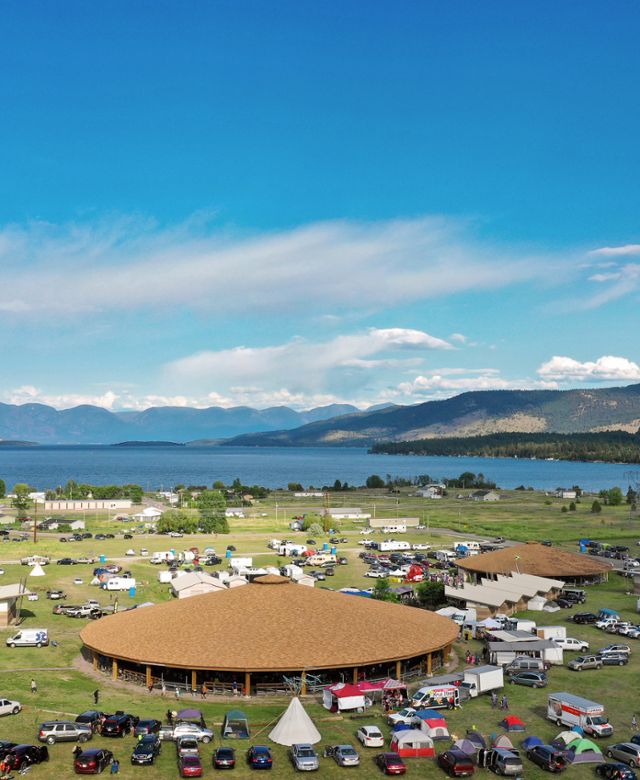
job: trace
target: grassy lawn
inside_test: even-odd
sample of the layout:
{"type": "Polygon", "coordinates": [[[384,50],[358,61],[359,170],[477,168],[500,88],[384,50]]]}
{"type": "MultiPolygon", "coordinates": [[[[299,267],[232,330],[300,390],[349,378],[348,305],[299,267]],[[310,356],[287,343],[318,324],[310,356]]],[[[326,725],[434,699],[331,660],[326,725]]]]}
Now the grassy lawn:
{"type": "MultiPolygon", "coordinates": [[[[64,587],[68,603],[82,603],[88,596],[107,603],[116,597],[90,585],[92,565],[61,566],[51,563],[42,579],[28,578],[28,587],[40,591],[38,602],[24,602],[25,627],[47,627],[57,647],[12,649],[0,645],[0,695],[21,700],[24,712],[0,720],[0,739],[33,742],[39,722],[59,716],[70,717],[93,705],[92,691],[99,686],[103,710],[124,709],[144,717],[164,718],[168,705],[176,709],[176,703],[136,688],[125,688],[101,676],[99,683],[76,666],[80,648],[78,632],[85,622],[51,614],[54,603],[43,597],[47,587],[64,587]],[[38,682],[38,693],[31,696],[28,685],[33,675],[38,682]],[[74,577],[83,579],[80,585],[73,584],[74,577]]],[[[536,493],[511,491],[506,499],[495,504],[478,504],[451,496],[439,501],[420,500],[405,493],[393,498],[373,491],[331,495],[330,505],[357,505],[379,517],[420,516],[430,530],[406,534],[407,541],[426,541],[435,547],[450,546],[454,538],[445,529],[491,537],[499,534],[520,540],[549,538],[572,550],[579,536],[634,543],[638,536],[638,520],[630,518],[628,507],[604,507],[601,515],[590,514],[591,498],[584,498],[576,513],[561,513],[562,501],[536,493]]],[[[285,494],[274,494],[246,518],[231,520],[230,536],[169,538],[148,535],[78,543],[62,543],[53,536],[40,536],[36,546],[30,541],[0,543],[0,561],[14,561],[33,552],[59,557],[103,554],[110,558],[123,558],[128,547],[153,551],[212,546],[221,554],[229,543],[236,545],[238,555],[251,554],[258,566],[283,562],[265,544],[273,536],[304,540],[308,535],[288,531],[289,519],[312,501],[300,502],[285,494]]],[[[574,674],[563,667],[551,670],[549,691],[567,690],[604,703],[616,731],[615,740],[627,738],[636,706],[640,715],[640,643],[631,643],[634,651],[630,665],[574,674]]],[[[507,691],[511,712],[525,719],[528,735],[535,734],[548,741],[559,729],[546,719],[546,692],[510,685],[507,691]]],[[[378,708],[364,721],[332,716],[312,697],[304,703],[322,733],[322,745],[354,741],[356,728],[363,723],[376,723],[389,733],[378,708]]],[[[97,738],[93,744],[110,747],[121,760],[121,775],[156,778],[177,776],[174,745],[167,743],[155,767],[132,767],[128,762],[134,740],[97,738]]],[[[363,577],[366,568],[358,558],[359,525],[344,522],[338,531],[350,540],[339,549],[350,561],[324,583],[333,588],[348,586],[369,587],[375,582],[363,577]]],[[[484,733],[499,732],[500,712],[491,710],[488,697],[482,697],[447,715],[451,733],[461,735],[474,725],[484,733]]],[[[157,582],[158,569],[139,557],[124,563],[139,583],[135,598],[119,594],[120,605],[169,599],[167,587],[157,582]]],[[[626,594],[630,581],[612,574],[610,582],[589,590],[588,609],[609,606],[636,620],[635,597],[626,594]]],[[[253,743],[268,742],[267,734],[287,703],[282,699],[242,701],[252,725],[253,743]]],[[[52,778],[72,774],[71,743],[52,746],[50,763],[33,768],[33,777],[52,778]]],[[[198,703],[209,724],[221,724],[224,712],[238,702],[210,700],[198,703]]],[[[610,637],[589,626],[570,626],[569,635],[590,640],[592,650],[610,642],[610,637]]],[[[409,775],[417,777],[442,776],[431,760],[409,760],[409,775]]],[[[282,747],[274,746],[275,776],[286,778],[295,774],[282,747]]],[[[17,563],[4,563],[0,584],[14,583],[30,571],[17,563]]],[[[371,758],[378,751],[360,749],[364,763],[354,773],[364,778],[378,775],[371,758]]],[[[87,521],[88,531],[124,531],[106,516],[87,521]]],[[[531,613],[537,623],[565,623],[568,610],[552,614],[531,613]]],[[[349,770],[340,769],[329,759],[322,759],[320,775],[336,778],[349,770]]],[[[217,735],[214,745],[204,746],[205,775],[212,775],[211,754],[220,741],[217,735]]],[[[593,777],[592,766],[570,768],[568,773],[579,778],[593,777]]],[[[247,777],[252,773],[240,762],[233,776],[247,777]]],[[[536,777],[542,772],[525,762],[526,775],[536,777]]],[[[455,647],[461,657],[466,648],[479,649],[473,642],[455,647]]],[[[236,743],[241,760],[248,743],[236,743]]],[[[9,629],[0,633],[0,640],[8,636],[9,629]]]]}

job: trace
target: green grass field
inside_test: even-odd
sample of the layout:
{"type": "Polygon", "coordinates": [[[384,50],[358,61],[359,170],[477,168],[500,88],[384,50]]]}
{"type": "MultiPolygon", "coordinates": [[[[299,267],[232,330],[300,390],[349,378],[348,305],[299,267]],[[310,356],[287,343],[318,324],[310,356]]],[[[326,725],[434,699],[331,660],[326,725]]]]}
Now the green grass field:
{"type": "MultiPolygon", "coordinates": [[[[101,689],[100,707],[105,710],[125,709],[143,717],[163,718],[168,706],[177,708],[174,699],[165,700],[136,687],[126,687],[101,675],[98,682],[78,665],[82,621],[52,614],[53,603],[43,596],[48,587],[64,587],[68,603],[81,603],[89,596],[107,603],[112,597],[90,585],[92,565],[61,566],[51,563],[42,579],[28,578],[28,586],[41,592],[38,602],[24,602],[25,627],[47,627],[57,647],[13,649],[0,645],[0,695],[21,700],[24,711],[0,720],[0,739],[33,742],[39,722],[56,717],[71,717],[93,705],[92,690],[101,689]],[[38,680],[38,694],[29,693],[30,678],[38,680]],[[76,576],[84,580],[80,586],[72,583],[76,576]]],[[[518,539],[551,539],[572,550],[579,536],[634,542],[638,537],[638,520],[630,518],[628,507],[605,508],[600,516],[589,513],[590,499],[584,499],[576,513],[560,513],[561,501],[533,493],[510,492],[506,500],[486,506],[450,497],[434,503],[406,495],[391,498],[369,491],[331,497],[331,505],[356,505],[386,517],[418,515],[430,529],[405,535],[408,541],[426,541],[435,547],[450,546],[454,538],[445,530],[491,537],[499,534],[518,539]]],[[[33,552],[56,557],[105,554],[108,558],[123,558],[127,548],[157,550],[212,546],[221,553],[229,542],[235,545],[239,555],[252,553],[256,565],[276,564],[279,558],[265,547],[271,536],[306,539],[307,535],[290,532],[287,525],[301,504],[280,493],[256,507],[254,516],[231,521],[232,532],[229,536],[169,538],[143,535],[127,541],[121,537],[101,542],[63,543],[51,536],[41,536],[35,548],[32,541],[0,543],[0,561],[14,561],[33,552]]],[[[619,739],[628,738],[632,715],[640,705],[640,645],[632,642],[633,652],[629,666],[575,674],[562,667],[551,670],[549,691],[568,690],[604,703],[619,739]]],[[[546,692],[509,685],[510,711],[526,720],[529,733],[548,740],[560,730],[545,718],[546,692]]],[[[389,733],[377,707],[365,721],[330,715],[313,696],[304,703],[323,735],[320,745],[354,741],[356,728],[363,723],[377,724],[389,733]]],[[[174,746],[167,743],[155,767],[133,767],[128,763],[134,740],[97,738],[93,743],[111,748],[121,761],[121,775],[128,777],[164,778],[177,776],[174,746]]],[[[488,697],[482,697],[447,715],[451,732],[459,736],[474,725],[485,734],[498,733],[499,712],[491,710],[488,697]]],[[[338,530],[350,540],[344,549],[350,565],[336,568],[336,576],[324,584],[336,588],[349,585],[369,587],[374,583],[363,576],[366,568],[358,558],[359,526],[347,522],[338,530]]],[[[609,582],[589,590],[588,609],[606,606],[618,609],[627,617],[637,619],[634,596],[625,594],[630,581],[613,574],[609,582]]],[[[141,558],[124,562],[139,582],[135,598],[119,594],[120,605],[169,599],[167,587],[157,581],[158,569],[141,558]]],[[[253,743],[268,742],[267,733],[286,706],[286,699],[243,700],[242,705],[251,720],[253,743]]],[[[48,780],[72,773],[71,743],[52,746],[50,763],[32,768],[33,776],[48,780]]],[[[371,758],[378,751],[361,749],[362,766],[355,770],[340,769],[329,759],[321,759],[320,775],[335,779],[350,771],[365,778],[378,775],[371,758]]],[[[236,700],[197,701],[209,725],[213,724],[217,734],[225,711],[237,704],[236,700]]],[[[593,650],[609,642],[610,637],[589,626],[570,628],[570,635],[590,640],[593,650]]],[[[408,760],[410,777],[442,776],[432,760],[408,760]]],[[[282,747],[274,746],[274,776],[286,778],[295,774],[282,747]]],[[[3,563],[0,584],[16,582],[30,570],[16,563],[3,563]]],[[[233,776],[246,777],[253,773],[242,762],[247,743],[235,743],[240,761],[233,776]]],[[[531,614],[532,619],[549,624],[566,621],[568,610],[550,615],[531,614]]],[[[107,517],[88,522],[90,532],[117,528],[107,517]]],[[[211,754],[219,739],[202,749],[206,775],[212,775],[211,754]]],[[[594,776],[591,765],[569,768],[568,773],[581,779],[594,776]]],[[[463,658],[466,647],[475,650],[480,645],[459,643],[454,650],[463,658]]],[[[537,777],[541,772],[525,761],[526,776],[537,777]]],[[[319,642],[324,630],[333,630],[318,626],[319,642]]],[[[0,633],[3,640],[12,628],[0,633]]]]}

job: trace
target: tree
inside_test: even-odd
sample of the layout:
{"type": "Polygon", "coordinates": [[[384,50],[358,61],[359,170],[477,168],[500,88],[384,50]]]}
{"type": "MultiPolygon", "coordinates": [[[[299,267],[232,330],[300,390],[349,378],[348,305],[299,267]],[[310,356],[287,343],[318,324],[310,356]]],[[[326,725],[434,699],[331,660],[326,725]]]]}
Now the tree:
{"type": "Polygon", "coordinates": [[[378,600],[389,602],[397,602],[398,598],[396,594],[392,592],[389,582],[387,578],[381,578],[377,580],[373,589],[372,598],[378,600]]]}
{"type": "Polygon", "coordinates": [[[602,506],[600,502],[596,499],[597,500],[594,500],[591,506],[591,512],[594,513],[600,513],[602,510],[602,506]]]}
{"type": "Polygon", "coordinates": [[[157,531],[160,533],[168,533],[172,531],[186,533],[194,533],[198,530],[199,520],[197,514],[186,510],[170,510],[163,513],[157,522],[157,531]]]}
{"type": "Polygon", "coordinates": [[[569,505],[569,511],[576,511],[577,507],[575,502],[573,501],[571,501],[569,505]]]}
{"type": "Polygon", "coordinates": [[[4,498],[6,495],[6,484],[4,480],[0,479],[0,498],[4,498]]]}
{"type": "Polygon", "coordinates": [[[561,512],[563,513],[567,513],[568,511],[568,509],[566,505],[563,505],[561,508],[561,512]]]}
{"type": "Polygon", "coordinates": [[[13,491],[15,496],[12,502],[12,506],[17,509],[21,513],[25,512],[31,505],[31,500],[29,496],[30,489],[28,485],[24,483],[19,483],[13,486],[15,487],[13,491]]]}
{"type": "Polygon", "coordinates": [[[196,500],[196,506],[200,511],[200,526],[205,533],[229,533],[229,528],[225,513],[226,507],[226,500],[221,491],[215,490],[205,490],[201,492],[196,500]]]}
{"type": "Polygon", "coordinates": [[[310,524],[306,531],[313,537],[320,537],[323,533],[323,529],[321,524],[317,522],[313,522],[315,523],[310,524]]]}
{"type": "Polygon", "coordinates": [[[629,486],[626,496],[626,503],[632,505],[636,503],[638,495],[636,491],[629,486]]]}
{"type": "Polygon", "coordinates": [[[289,482],[287,487],[288,491],[293,492],[299,492],[303,491],[303,486],[298,482],[289,482]]]}
{"type": "Polygon", "coordinates": [[[385,487],[385,482],[378,474],[374,474],[369,476],[366,480],[366,487],[372,489],[379,489],[385,487]]]}
{"type": "Polygon", "coordinates": [[[416,597],[420,605],[430,609],[434,609],[445,602],[445,591],[444,584],[438,581],[434,582],[426,581],[416,585],[416,597]]]}
{"type": "Polygon", "coordinates": [[[624,497],[620,487],[617,486],[610,489],[607,496],[608,504],[612,506],[618,506],[622,505],[624,501],[624,497]]]}

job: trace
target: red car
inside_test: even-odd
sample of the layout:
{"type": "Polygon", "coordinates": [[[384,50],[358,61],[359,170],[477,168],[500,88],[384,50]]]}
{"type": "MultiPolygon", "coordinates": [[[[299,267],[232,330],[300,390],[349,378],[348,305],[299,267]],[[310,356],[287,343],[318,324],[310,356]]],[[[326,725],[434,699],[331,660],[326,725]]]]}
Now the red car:
{"type": "Polygon", "coordinates": [[[192,754],[188,754],[180,757],[178,760],[178,766],[181,777],[202,777],[202,764],[199,756],[192,754]]]}
{"type": "Polygon", "coordinates": [[[78,774],[99,774],[108,766],[112,763],[113,755],[111,751],[104,749],[88,749],[81,752],[76,758],[74,762],[74,771],[78,774]]]}
{"type": "Polygon", "coordinates": [[[390,752],[385,752],[377,755],[375,759],[377,765],[386,775],[398,775],[406,773],[406,765],[400,756],[396,753],[390,752]]]}

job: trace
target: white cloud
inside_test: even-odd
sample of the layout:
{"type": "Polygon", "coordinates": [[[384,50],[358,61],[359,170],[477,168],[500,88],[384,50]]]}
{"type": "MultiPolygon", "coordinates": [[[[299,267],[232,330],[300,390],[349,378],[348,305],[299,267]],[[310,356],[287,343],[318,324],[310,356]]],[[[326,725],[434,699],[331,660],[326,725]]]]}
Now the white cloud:
{"type": "Polygon", "coordinates": [[[627,245],[615,246],[613,247],[607,246],[590,251],[588,254],[594,256],[615,257],[635,255],[640,255],[640,244],[629,244],[627,245]]]}
{"type": "Polygon", "coordinates": [[[424,396],[435,397],[449,396],[458,392],[485,390],[528,389],[553,389],[557,386],[555,382],[526,379],[519,379],[513,380],[504,378],[497,369],[489,368],[471,370],[462,368],[434,370],[418,376],[408,382],[400,383],[395,389],[396,397],[401,396],[411,399],[420,397],[424,401],[424,396]]]}
{"type": "Polygon", "coordinates": [[[262,347],[239,347],[215,351],[205,351],[174,361],[167,366],[167,375],[181,382],[217,384],[258,383],[263,387],[284,385],[299,390],[325,387],[332,373],[340,370],[342,374],[387,366],[415,366],[415,358],[397,357],[403,353],[453,349],[450,343],[419,330],[399,328],[378,329],[373,327],[367,331],[346,335],[339,335],[327,341],[313,342],[298,337],[281,345],[262,347]],[[383,356],[373,360],[374,356],[383,356]]]}
{"type": "Polygon", "coordinates": [[[449,337],[450,340],[453,341],[463,344],[467,343],[467,337],[463,334],[459,333],[455,332],[457,333],[452,333],[449,337]]]}
{"type": "Polygon", "coordinates": [[[85,404],[99,406],[109,410],[115,408],[119,399],[118,395],[110,390],[97,395],[85,394],[53,394],[47,393],[33,386],[25,385],[9,391],[3,394],[4,403],[15,404],[21,404],[36,403],[48,405],[60,409],[72,407],[85,404]]]}
{"type": "Polygon", "coordinates": [[[562,382],[609,381],[640,381],[640,366],[626,358],[608,355],[600,357],[595,361],[580,362],[567,356],[554,356],[548,361],[540,366],[537,372],[543,378],[562,382]]]}
{"type": "Polygon", "coordinates": [[[254,235],[213,228],[199,219],[173,227],[163,228],[150,221],[130,218],[87,224],[9,226],[0,231],[0,312],[43,317],[62,314],[125,310],[146,311],[192,307],[208,312],[283,310],[309,312],[316,308],[324,315],[356,309],[372,311],[414,301],[471,291],[497,289],[524,282],[560,280],[568,265],[567,258],[499,246],[470,236],[466,224],[452,219],[428,218],[361,223],[342,221],[319,223],[285,231],[254,235]]]}

